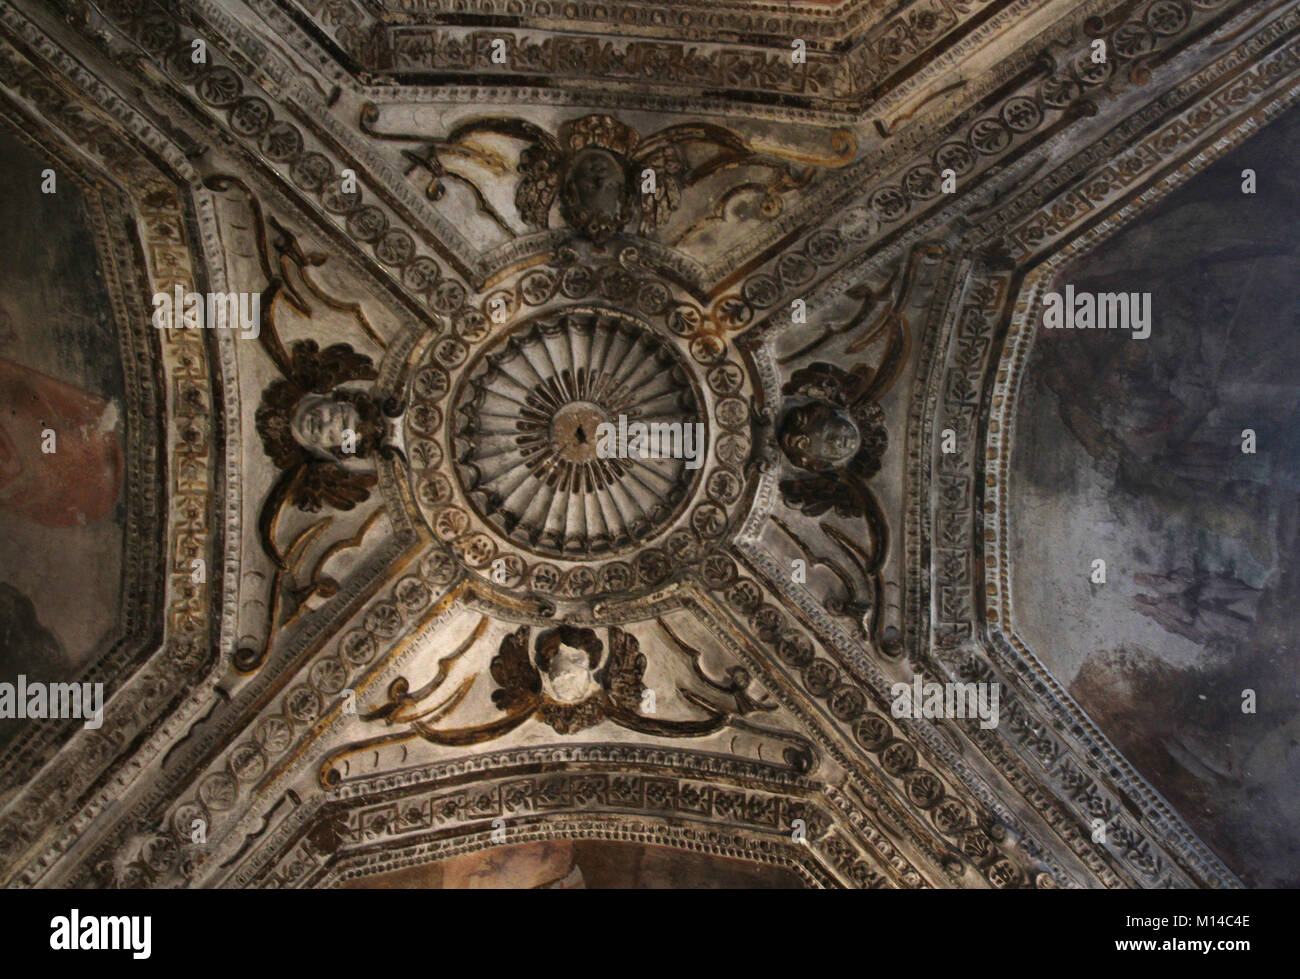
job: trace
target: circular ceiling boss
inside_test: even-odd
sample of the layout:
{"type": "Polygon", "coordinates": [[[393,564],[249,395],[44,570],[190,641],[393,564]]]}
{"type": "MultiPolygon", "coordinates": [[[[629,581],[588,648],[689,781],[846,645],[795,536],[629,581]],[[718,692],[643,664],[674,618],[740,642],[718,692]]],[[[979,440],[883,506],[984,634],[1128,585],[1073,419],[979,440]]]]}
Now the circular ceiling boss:
{"type": "Polygon", "coordinates": [[[725,346],[710,352],[707,364],[691,353],[691,337],[678,337],[624,313],[602,307],[576,306],[545,313],[484,341],[476,352],[459,340],[430,342],[413,374],[405,427],[414,496],[425,520],[461,563],[496,585],[576,599],[642,591],[704,561],[722,543],[745,493],[746,469],[752,445],[749,405],[753,387],[747,372],[725,346]]]}
{"type": "Polygon", "coordinates": [[[698,475],[707,443],[707,427],[683,359],[664,341],[631,318],[604,311],[562,313],[535,321],[480,358],[463,383],[452,424],[460,483],[480,515],[532,552],[580,559],[628,550],[662,531],[687,499],[698,475]]]}

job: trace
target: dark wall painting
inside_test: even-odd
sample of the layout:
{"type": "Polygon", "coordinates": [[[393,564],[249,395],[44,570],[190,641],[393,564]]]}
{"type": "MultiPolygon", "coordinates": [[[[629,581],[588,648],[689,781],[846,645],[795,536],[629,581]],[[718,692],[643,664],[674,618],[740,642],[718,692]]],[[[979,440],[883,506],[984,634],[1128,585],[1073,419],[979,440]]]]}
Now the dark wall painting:
{"type": "MultiPolygon", "coordinates": [[[[123,370],[110,307],[83,198],[67,172],[58,173],[54,194],[42,193],[42,171],[57,167],[8,134],[0,134],[0,198],[6,201],[8,218],[0,227],[0,253],[7,257],[0,271],[0,678],[11,683],[18,674],[51,683],[80,674],[110,643],[117,629],[125,519],[123,505],[123,370]],[[54,432],[53,452],[46,452],[48,432],[54,432]]],[[[0,742],[9,740],[18,722],[0,720],[0,742]]]]}
{"type": "Polygon", "coordinates": [[[1150,338],[1136,341],[1124,331],[1039,330],[1019,403],[1012,476],[1015,617],[1017,630],[1093,719],[1243,880],[1253,885],[1300,886],[1300,635],[1294,618],[1300,595],[1300,301],[1294,288],[1300,269],[1300,175],[1292,165],[1300,151],[1300,115],[1293,111],[1203,172],[1060,276],[1058,288],[1152,293],[1153,323],[1150,338]],[[1245,169],[1256,171],[1257,195],[1242,194],[1245,169]],[[1091,582],[1092,561],[1106,561],[1106,583],[1091,582]],[[1254,432],[1257,452],[1242,452],[1244,431],[1254,432]]]}

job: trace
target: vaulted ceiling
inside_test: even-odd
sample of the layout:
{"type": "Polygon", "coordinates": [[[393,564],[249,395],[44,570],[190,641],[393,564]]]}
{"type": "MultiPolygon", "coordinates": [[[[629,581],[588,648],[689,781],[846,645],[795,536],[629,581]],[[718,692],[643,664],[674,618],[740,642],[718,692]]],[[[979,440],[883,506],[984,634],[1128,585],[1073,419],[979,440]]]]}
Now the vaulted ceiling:
{"type": "Polygon", "coordinates": [[[0,393],[4,398],[0,677],[104,683],[104,722],[0,720],[0,879],[17,886],[475,886],[1213,887],[1300,882],[1294,821],[1300,705],[1294,629],[1297,457],[1296,150],[1300,148],[1300,5],[1292,0],[915,0],[713,4],[520,0],[16,0],[0,4],[0,177],[9,210],[0,283],[0,393]],[[1152,338],[1041,330],[1044,294],[1063,284],[1154,295],[1152,338]],[[1000,718],[898,716],[897,683],[997,684],[1000,718]],[[598,446],[598,429],[621,418],[676,426],[678,453],[641,460],[598,446]],[[231,294],[231,327],[195,329],[156,317],[159,299],[231,294]]]}

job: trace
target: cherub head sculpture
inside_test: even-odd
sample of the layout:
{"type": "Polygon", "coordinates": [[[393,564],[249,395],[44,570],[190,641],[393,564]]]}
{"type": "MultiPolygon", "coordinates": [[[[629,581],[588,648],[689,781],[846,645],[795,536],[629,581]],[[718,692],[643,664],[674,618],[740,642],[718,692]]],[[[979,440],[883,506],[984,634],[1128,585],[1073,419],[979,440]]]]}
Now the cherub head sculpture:
{"type": "Polygon", "coordinates": [[[256,425],[269,458],[282,472],[279,489],[268,502],[287,502],[312,513],[324,505],[345,511],[368,498],[368,491],[375,481],[374,473],[354,470],[355,463],[372,459],[384,446],[388,428],[383,409],[370,393],[343,385],[374,380],[377,376],[370,359],[339,343],[321,351],[313,341],[297,341],[292,346],[286,376],[267,387],[256,415],[256,425]]]}
{"type": "Polygon", "coordinates": [[[816,401],[791,408],[783,421],[779,435],[779,444],[790,461],[800,468],[815,472],[843,467],[856,455],[861,445],[861,435],[853,419],[844,411],[822,401],[816,401]]]}
{"type": "Polygon", "coordinates": [[[621,155],[599,146],[590,146],[581,150],[568,160],[564,169],[559,198],[561,213],[569,225],[593,241],[600,242],[625,227],[636,215],[639,210],[627,159],[621,155]]]}
{"type": "MultiPolygon", "coordinates": [[[[609,116],[593,114],[563,123],[555,137],[533,128],[528,131],[535,142],[521,153],[518,169],[522,176],[516,192],[516,204],[526,224],[534,228],[548,228],[548,213],[557,201],[565,222],[577,233],[599,244],[636,221],[640,234],[647,234],[664,224],[678,204],[687,169],[678,145],[687,136],[672,129],[643,141],[636,131],[609,116]],[[651,186],[642,186],[642,176],[648,170],[655,175],[651,186]]],[[[714,132],[693,129],[692,136],[703,139],[714,132]]]]}
{"type": "Polygon", "coordinates": [[[831,364],[818,362],[796,371],[782,391],[788,397],[777,430],[777,441],[782,451],[793,465],[808,472],[831,475],[849,471],[858,478],[866,479],[879,471],[881,458],[888,444],[883,411],[869,394],[870,371],[860,365],[847,372],[831,364]]]}
{"type": "Polygon", "coordinates": [[[562,626],[539,634],[536,645],[536,664],[541,673],[543,692],[552,700],[561,704],[576,704],[599,692],[601,686],[595,674],[601,659],[603,646],[593,630],[568,626],[562,626]]]}
{"type": "Polygon", "coordinates": [[[787,398],[777,429],[777,443],[789,462],[800,472],[781,481],[780,488],[786,503],[811,516],[819,516],[832,508],[842,516],[862,516],[879,510],[866,481],[879,472],[888,441],[883,410],[872,398],[873,371],[860,364],[848,372],[828,363],[818,362],[796,371],[782,390],[787,398]]]}
{"type": "Polygon", "coordinates": [[[363,392],[337,389],[329,393],[307,393],[295,404],[289,415],[288,424],[289,432],[297,443],[317,458],[337,462],[346,462],[352,459],[364,459],[372,455],[383,440],[386,428],[382,413],[373,400],[363,392]]]}

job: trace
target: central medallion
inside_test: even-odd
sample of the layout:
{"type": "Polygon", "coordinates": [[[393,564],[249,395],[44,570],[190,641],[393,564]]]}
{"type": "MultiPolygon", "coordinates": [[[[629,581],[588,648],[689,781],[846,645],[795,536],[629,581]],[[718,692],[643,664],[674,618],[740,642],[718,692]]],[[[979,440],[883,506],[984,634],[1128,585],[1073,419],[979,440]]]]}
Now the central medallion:
{"type": "Polygon", "coordinates": [[[466,498],[485,520],[516,543],[536,553],[576,560],[609,556],[647,541],[668,527],[692,492],[701,463],[703,410],[685,363],[671,344],[635,319],[608,310],[572,310],[536,320],[502,339],[469,369],[456,400],[456,470],[466,498]]]}
{"type": "MultiPolygon", "coordinates": [[[[629,282],[617,264],[619,294],[661,296],[649,319],[601,304],[545,308],[496,332],[451,330],[429,338],[413,356],[401,434],[409,470],[409,496],[430,534],[430,556],[450,576],[457,565],[476,576],[484,594],[526,596],[527,601],[587,610],[582,614],[616,615],[610,602],[636,601],[689,576],[724,585],[735,570],[722,548],[755,497],[759,475],[753,440],[755,380],[731,344],[685,297],[671,304],[655,291],[656,279],[629,282]]],[[[531,286],[516,293],[523,301],[539,292],[531,286]]],[[[580,276],[568,278],[570,292],[580,291],[580,276]]]]}
{"type": "Polygon", "coordinates": [[[602,425],[610,424],[607,412],[597,403],[586,401],[576,401],[565,405],[555,412],[549,426],[550,448],[558,460],[557,465],[567,464],[572,466],[589,465],[594,472],[599,472],[597,448],[597,435],[602,425]]]}

